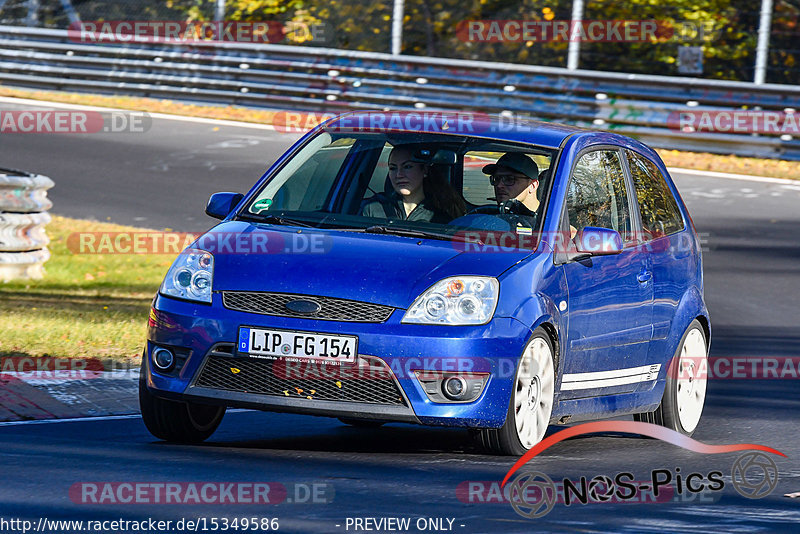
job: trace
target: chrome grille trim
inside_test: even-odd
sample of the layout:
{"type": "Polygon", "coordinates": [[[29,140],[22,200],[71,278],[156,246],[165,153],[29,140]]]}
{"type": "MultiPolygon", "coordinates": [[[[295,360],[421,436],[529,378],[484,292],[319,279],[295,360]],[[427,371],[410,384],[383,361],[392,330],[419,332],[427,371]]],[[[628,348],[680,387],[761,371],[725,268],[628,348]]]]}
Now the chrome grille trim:
{"type": "Polygon", "coordinates": [[[393,312],[395,308],[388,306],[358,301],[327,297],[267,292],[222,291],[223,305],[228,309],[256,314],[348,322],[382,323],[386,321],[393,312]],[[285,305],[289,302],[298,299],[308,300],[318,303],[321,307],[319,312],[312,315],[301,314],[288,310],[285,305]]]}

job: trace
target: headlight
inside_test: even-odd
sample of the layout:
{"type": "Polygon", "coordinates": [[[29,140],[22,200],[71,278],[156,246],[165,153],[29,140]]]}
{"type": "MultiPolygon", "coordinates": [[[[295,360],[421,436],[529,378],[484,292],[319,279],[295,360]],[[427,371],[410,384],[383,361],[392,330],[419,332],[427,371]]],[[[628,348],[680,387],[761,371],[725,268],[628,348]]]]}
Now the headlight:
{"type": "Polygon", "coordinates": [[[202,302],[211,303],[214,259],[212,254],[202,250],[189,248],[183,251],[174,262],[167,273],[161,286],[160,291],[163,295],[202,302]]]}
{"type": "Polygon", "coordinates": [[[499,284],[496,278],[472,276],[450,277],[439,281],[419,296],[409,308],[402,319],[401,323],[424,324],[471,325],[485,324],[492,318],[497,304],[499,289],[499,284]]]}

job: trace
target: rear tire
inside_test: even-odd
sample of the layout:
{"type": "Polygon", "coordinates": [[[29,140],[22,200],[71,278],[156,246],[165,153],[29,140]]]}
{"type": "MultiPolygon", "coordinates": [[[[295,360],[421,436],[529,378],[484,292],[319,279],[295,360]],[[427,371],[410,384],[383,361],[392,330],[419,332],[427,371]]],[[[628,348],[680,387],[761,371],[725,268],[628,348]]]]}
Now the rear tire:
{"type": "Polygon", "coordinates": [[[382,426],[386,421],[364,419],[360,419],[344,417],[337,418],[343,423],[350,426],[364,428],[376,428],[382,426]]]}
{"type": "Polygon", "coordinates": [[[708,346],[704,329],[696,318],[687,329],[675,354],[669,364],[665,389],[660,406],[653,412],[634,414],[634,420],[663,426],[689,436],[696,430],[703,410],[707,384],[708,366],[708,346]]]}
{"type": "Polygon", "coordinates": [[[543,329],[539,327],[529,341],[520,359],[514,381],[513,389],[505,422],[500,429],[480,429],[478,433],[479,439],[484,448],[496,454],[520,456],[541,441],[545,434],[549,425],[554,399],[555,371],[553,346],[549,336],[543,329]]]}
{"type": "Polygon", "coordinates": [[[145,383],[144,379],[139,380],[139,400],[142,417],[145,425],[152,435],[161,440],[179,443],[200,443],[212,435],[219,425],[225,413],[225,407],[205,405],[201,404],[168,400],[157,397],[150,392],[145,383]]]}

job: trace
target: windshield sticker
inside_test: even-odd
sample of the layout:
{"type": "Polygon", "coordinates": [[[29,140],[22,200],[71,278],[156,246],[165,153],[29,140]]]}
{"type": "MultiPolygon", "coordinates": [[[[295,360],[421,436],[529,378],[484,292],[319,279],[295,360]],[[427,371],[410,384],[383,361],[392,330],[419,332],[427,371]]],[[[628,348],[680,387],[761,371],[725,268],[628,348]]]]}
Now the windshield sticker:
{"type": "Polygon", "coordinates": [[[254,203],[251,209],[252,212],[258,214],[264,211],[268,210],[272,203],[272,199],[261,199],[254,203]]]}

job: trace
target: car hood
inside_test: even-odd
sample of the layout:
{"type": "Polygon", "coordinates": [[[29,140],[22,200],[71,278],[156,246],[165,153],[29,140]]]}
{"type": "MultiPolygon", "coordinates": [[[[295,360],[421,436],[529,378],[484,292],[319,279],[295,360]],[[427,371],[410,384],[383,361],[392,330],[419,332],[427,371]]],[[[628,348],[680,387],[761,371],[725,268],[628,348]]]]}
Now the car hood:
{"type": "Polygon", "coordinates": [[[420,293],[442,278],[459,275],[497,276],[529,255],[531,251],[495,252],[463,252],[463,245],[458,242],[331,230],[290,227],[233,221],[220,224],[199,239],[195,246],[211,251],[215,256],[213,291],[262,291],[324,296],[371,302],[406,309],[420,293]]]}

